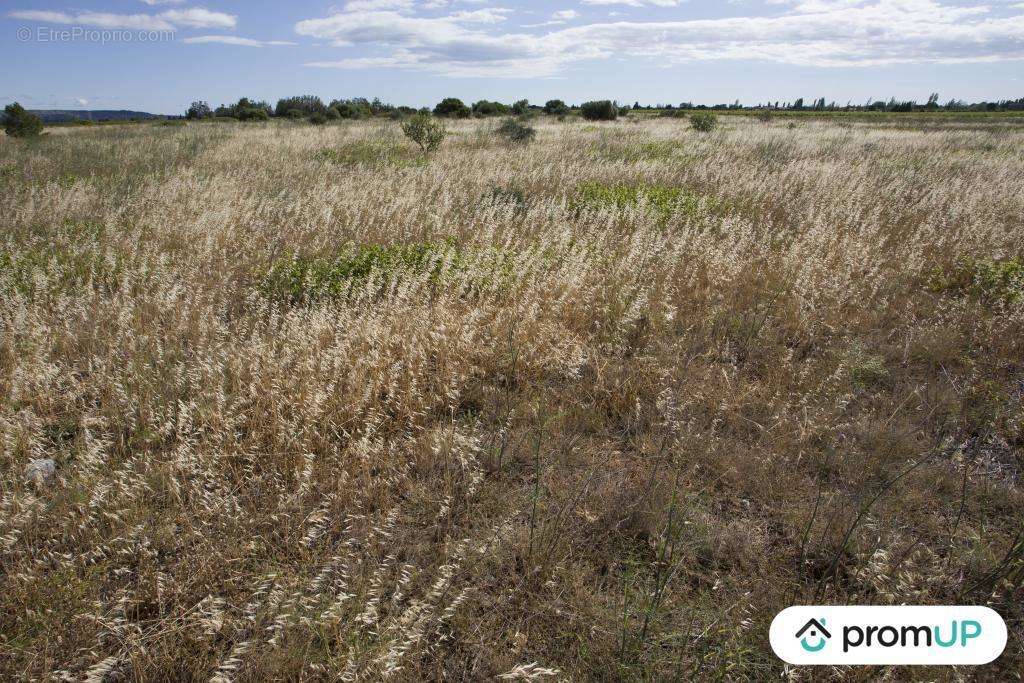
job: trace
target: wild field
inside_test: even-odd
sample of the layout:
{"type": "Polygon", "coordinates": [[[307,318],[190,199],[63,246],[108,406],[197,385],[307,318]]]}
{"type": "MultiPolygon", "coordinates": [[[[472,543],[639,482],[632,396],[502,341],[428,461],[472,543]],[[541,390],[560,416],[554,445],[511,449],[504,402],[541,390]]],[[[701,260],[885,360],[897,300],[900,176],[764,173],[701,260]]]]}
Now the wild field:
{"type": "Polygon", "coordinates": [[[710,135],[671,118],[596,124],[537,119],[534,143],[508,147],[487,121],[458,122],[438,152],[424,159],[393,122],[148,125],[54,130],[36,142],[0,138],[0,678],[8,680],[173,681],[494,680],[1020,680],[1024,659],[1024,125],[1008,116],[913,127],[881,117],[866,121],[724,117],[710,135]],[[768,624],[791,604],[988,604],[1004,615],[1011,635],[998,662],[981,668],[788,669],[769,651],[768,624]]]}

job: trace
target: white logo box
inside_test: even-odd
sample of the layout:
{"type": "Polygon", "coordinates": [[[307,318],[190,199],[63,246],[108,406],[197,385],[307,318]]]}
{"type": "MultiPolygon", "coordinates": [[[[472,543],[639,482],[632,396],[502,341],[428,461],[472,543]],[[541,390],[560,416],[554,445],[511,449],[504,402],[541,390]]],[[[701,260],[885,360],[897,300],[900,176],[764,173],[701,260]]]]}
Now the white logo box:
{"type": "Polygon", "coordinates": [[[770,642],[775,654],[788,663],[798,665],[980,665],[992,662],[1003,652],[1007,641],[1007,630],[1004,620],[992,609],[979,606],[796,606],[785,609],[776,616],[770,627],[770,642]]]}

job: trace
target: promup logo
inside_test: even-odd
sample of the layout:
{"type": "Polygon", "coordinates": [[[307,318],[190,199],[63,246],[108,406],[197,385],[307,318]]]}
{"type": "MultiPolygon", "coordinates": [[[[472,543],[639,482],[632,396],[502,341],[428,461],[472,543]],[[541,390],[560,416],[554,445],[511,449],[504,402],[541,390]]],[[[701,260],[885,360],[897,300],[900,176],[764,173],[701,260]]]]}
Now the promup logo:
{"type": "Polygon", "coordinates": [[[826,619],[811,619],[796,633],[796,637],[800,639],[801,646],[808,652],[819,652],[825,647],[831,635],[826,629],[824,625],[826,619]],[[809,644],[808,639],[816,643],[813,645],[809,644]]]}
{"type": "Polygon", "coordinates": [[[779,657],[791,664],[867,665],[884,664],[934,665],[951,664],[986,664],[996,659],[1003,651],[1007,638],[1006,624],[997,613],[987,607],[896,607],[818,606],[788,608],[777,615],[771,626],[770,637],[772,648],[779,657]]]}

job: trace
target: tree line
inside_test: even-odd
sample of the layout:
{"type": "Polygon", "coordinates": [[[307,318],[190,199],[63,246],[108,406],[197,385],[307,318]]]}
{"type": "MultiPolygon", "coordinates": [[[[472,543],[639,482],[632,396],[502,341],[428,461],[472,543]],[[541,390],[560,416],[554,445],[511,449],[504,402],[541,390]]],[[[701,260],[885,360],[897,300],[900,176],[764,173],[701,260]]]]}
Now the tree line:
{"type": "Polygon", "coordinates": [[[952,112],[977,112],[1024,111],[1024,98],[1012,100],[984,101],[971,103],[952,98],[944,103],[939,103],[939,93],[932,93],[924,104],[914,100],[898,100],[892,97],[887,101],[869,99],[860,105],[852,103],[840,104],[835,101],[826,102],[826,98],[822,97],[809,102],[802,98],[791,101],[760,102],[755,105],[741,105],[738,99],[733,104],[695,105],[691,102],[682,102],[677,105],[663,103],[642,105],[637,101],[631,108],[635,110],[756,110],[799,111],[919,112],[947,111],[952,112]]]}
{"type": "Polygon", "coordinates": [[[559,117],[574,113],[593,120],[610,120],[628,112],[630,108],[611,100],[592,101],[572,106],[559,99],[548,100],[543,106],[530,104],[525,98],[508,105],[498,101],[480,100],[468,105],[458,98],[451,97],[445,98],[432,108],[416,108],[386,103],[377,98],[369,101],[365,98],[335,99],[326,104],[319,96],[303,95],[279,99],[274,106],[265,101],[242,97],[238,102],[213,108],[205,101],[193,101],[185,113],[185,118],[195,120],[208,119],[267,120],[274,118],[305,120],[318,124],[344,119],[360,119],[378,116],[402,118],[420,113],[449,118],[459,118],[501,116],[526,116],[542,113],[559,117]]]}
{"type": "Polygon", "coordinates": [[[364,98],[336,99],[326,103],[318,96],[306,95],[282,98],[273,105],[265,101],[242,98],[236,103],[213,108],[204,101],[193,102],[184,116],[190,119],[226,118],[241,120],[267,120],[271,118],[306,119],[313,123],[325,123],[332,120],[366,118],[380,116],[404,118],[420,112],[448,118],[503,116],[524,116],[540,113],[558,116],[577,114],[589,120],[610,120],[634,111],[752,110],[757,111],[827,111],[930,112],[936,111],[969,112],[1024,111],[1024,99],[991,101],[971,103],[955,99],[940,104],[938,93],[932,93],[926,102],[920,103],[914,100],[869,100],[861,104],[829,102],[823,97],[808,101],[801,97],[793,101],[760,102],[755,105],[743,105],[737,100],[731,104],[703,105],[684,101],[677,105],[669,103],[620,105],[615,100],[595,100],[572,106],[559,99],[548,100],[544,105],[535,105],[524,99],[508,104],[497,101],[481,100],[468,104],[455,97],[444,98],[434,107],[416,108],[382,102],[378,97],[371,100],[364,98]]]}

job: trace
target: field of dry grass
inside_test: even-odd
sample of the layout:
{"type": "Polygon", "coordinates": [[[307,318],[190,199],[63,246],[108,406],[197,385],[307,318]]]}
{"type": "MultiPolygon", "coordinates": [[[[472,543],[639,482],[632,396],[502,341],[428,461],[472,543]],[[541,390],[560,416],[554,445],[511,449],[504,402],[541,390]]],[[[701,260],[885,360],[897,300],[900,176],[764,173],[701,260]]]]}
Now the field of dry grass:
{"type": "Polygon", "coordinates": [[[275,123],[61,129],[34,143],[0,138],[0,677],[4,680],[626,680],[1019,679],[1024,668],[1024,127],[1007,117],[927,126],[806,119],[766,123],[727,116],[713,134],[698,134],[676,119],[592,124],[538,120],[536,143],[510,149],[493,136],[494,122],[458,122],[438,153],[422,161],[392,121],[319,127],[275,123]],[[786,669],[767,647],[768,624],[782,607],[798,604],[989,604],[1007,619],[1010,643],[997,663],[976,669],[786,669]]]}

